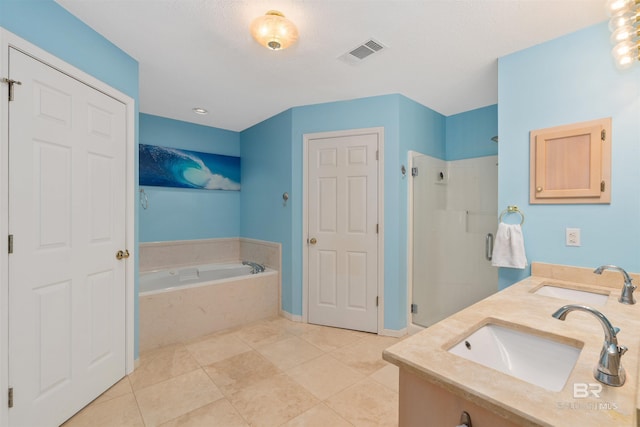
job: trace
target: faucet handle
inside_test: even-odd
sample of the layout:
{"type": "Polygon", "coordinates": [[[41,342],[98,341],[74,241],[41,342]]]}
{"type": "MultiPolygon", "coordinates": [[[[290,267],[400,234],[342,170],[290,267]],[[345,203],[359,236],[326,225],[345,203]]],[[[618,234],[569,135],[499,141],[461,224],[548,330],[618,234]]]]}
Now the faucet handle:
{"type": "Polygon", "coordinates": [[[618,354],[621,356],[627,352],[629,348],[623,345],[619,345],[621,346],[618,346],[618,354]]]}
{"type": "Polygon", "coordinates": [[[613,329],[616,336],[620,331],[620,328],[618,327],[613,327],[613,329]]]}

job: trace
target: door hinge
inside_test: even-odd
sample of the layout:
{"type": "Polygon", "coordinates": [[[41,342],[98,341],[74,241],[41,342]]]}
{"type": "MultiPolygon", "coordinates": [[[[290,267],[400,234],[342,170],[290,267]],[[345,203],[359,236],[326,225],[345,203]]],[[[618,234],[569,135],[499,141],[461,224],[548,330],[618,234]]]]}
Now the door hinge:
{"type": "Polygon", "coordinates": [[[376,224],[376,234],[379,234],[379,224],[376,224]]]}
{"type": "Polygon", "coordinates": [[[11,408],[14,406],[14,391],[12,387],[11,386],[8,390],[8,407],[11,408]]]}
{"type": "Polygon", "coordinates": [[[14,80],[7,78],[2,78],[1,80],[0,78],[0,82],[8,84],[8,101],[13,101],[14,99],[14,85],[19,85],[23,84],[19,81],[14,80]]]}
{"type": "Polygon", "coordinates": [[[380,306],[379,305],[379,296],[376,296],[376,307],[380,306]]]}
{"type": "Polygon", "coordinates": [[[413,315],[414,314],[418,313],[418,305],[414,303],[412,303],[410,307],[410,311],[413,315]]]}
{"type": "Polygon", "coordinates": [[[13,235],[9,235],[8,238],[8,253],[10,254],[14,253],[13,252],[14,236],[13,235]]]}
{"type": "Polygon", "coordinates": [[[416,167],[412,167],[411,170],[411,176],[413,177],[418,176],[418,168],[416,167]]]}
{"type": "Polygon", "coordinates": [[[600,191],[603,192],[605,192],[605,181],[601,181],[600,187],[600,191]]]}
{"type": "Polygon", "coordinates": [[[376,150],[376,160],[379,160],[379,150],[376,150]]]}
{"type": "Polygon", "coordinates": [[[606,139],[606,130],[604,129],[602,130],[601,131],[601,140],[604,142],[606,139]]]}

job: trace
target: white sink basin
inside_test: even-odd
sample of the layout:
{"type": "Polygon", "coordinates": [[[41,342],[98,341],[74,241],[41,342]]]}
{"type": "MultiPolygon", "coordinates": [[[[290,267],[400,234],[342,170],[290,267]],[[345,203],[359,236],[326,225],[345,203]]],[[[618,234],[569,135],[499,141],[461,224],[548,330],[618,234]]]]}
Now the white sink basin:
{"type": "Polygon", "coordinates": [[[547,296],[566,300],[589,305],[605,305],[608,299],[608,295],[592,292],[555,286],[553,285],[544,285],[534,292],[534,294],[547,296]]]}
{"type": "Polygon", "coordinates": [[[451,348],[449,352],[487,367],[494,369],[551,391],[560,391],[564,386],[579,356],[581,349],[576,347],[524,332],[493,324],[487,324],[476,331],[451,348]]]}

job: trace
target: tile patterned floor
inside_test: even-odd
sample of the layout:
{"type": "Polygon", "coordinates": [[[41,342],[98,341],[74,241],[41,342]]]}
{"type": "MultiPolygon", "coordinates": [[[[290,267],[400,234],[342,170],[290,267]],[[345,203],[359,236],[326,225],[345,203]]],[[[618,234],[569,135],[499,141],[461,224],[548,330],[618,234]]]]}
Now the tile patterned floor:
{"type": "Polygon", "coordinates": [[[353,331],[292,322],[281,317],[259,322],[237,329],[211,335],[180,345],[174,345],[142,353],[138,368],[66,422],[63,427],[190,426],[283,426],[287,427],[397,426],[398,410],[398,369],[381,358],[382,350],[399,339],[353,331]]]}

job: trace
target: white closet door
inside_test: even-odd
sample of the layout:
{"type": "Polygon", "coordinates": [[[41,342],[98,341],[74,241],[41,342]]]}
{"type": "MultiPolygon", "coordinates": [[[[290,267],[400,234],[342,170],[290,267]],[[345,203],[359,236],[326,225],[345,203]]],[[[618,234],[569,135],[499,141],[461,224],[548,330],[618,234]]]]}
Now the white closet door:
{"type": "Polygon", "coordinates": [[[125,193],[126,107],[118,101],[14,49],[9,50],[10,77],[23,83],[15,88],[15,100],[9,103],[9,175],[9,229],[14,238],[14,251],[9,257],[9,383],[14,392],[14,406],[9,411],[10,426],[58,426],[125,375],[125,262],[115,258],[116,252],[125,248],[125,193]]]}

